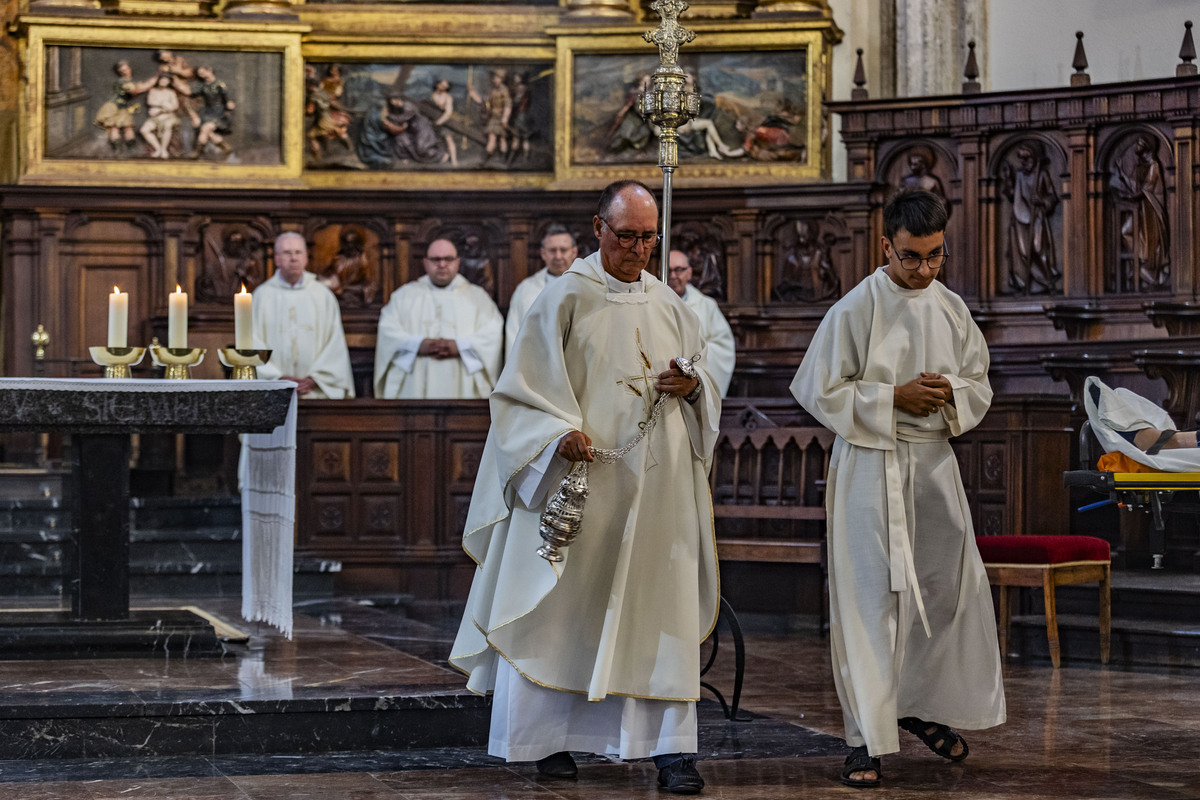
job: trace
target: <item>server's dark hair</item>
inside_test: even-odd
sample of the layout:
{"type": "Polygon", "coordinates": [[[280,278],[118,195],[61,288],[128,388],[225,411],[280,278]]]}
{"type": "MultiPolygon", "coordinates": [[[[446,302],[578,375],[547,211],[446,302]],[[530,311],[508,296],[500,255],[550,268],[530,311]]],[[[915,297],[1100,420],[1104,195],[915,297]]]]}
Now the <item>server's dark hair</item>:
{"type": "Polygon", "coordinates": [[[883,211],[884,233],[890,241],[899,230],[905,230],[911,235],[917,237],[929,236],[945,230],[949,214],[944,200],[937,194],[923,190],[914,190],[897,194],[886,206],[883,211]]]}

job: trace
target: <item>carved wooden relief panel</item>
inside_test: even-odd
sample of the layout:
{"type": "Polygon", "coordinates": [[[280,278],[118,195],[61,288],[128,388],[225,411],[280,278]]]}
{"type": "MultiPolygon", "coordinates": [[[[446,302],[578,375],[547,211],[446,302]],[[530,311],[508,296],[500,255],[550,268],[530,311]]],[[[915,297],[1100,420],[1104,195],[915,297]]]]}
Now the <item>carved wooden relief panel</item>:
{"type": "Polygon", "coordinates": [[[1062,233],[1063,219],[1057,179],[1065,170],[1065,156],[1056,143],[1043,137],[1028,136],[1009,141],[1000,152],[996,165],[996,179],[1000,201],[996,231],[998,275],[997,293],[1005,295],[1059,295],[1063,292],[1062,233]]]}
{"type": "Polygon", "coordinates": [[[1158,131],[1144,129],[1122,135],[1110,151],[1105,165],[1108,178],[1105,190],[1105,242],[1106,258],[1105,291],[1116,294],[1138,294],[1164,292],[1171,290],[1169,223],[1163,162],[1170,163],[1169,146],[1165,146],[1158,131]]]}
{"type": "Polygon", "coordinates": [[[382,289],[380,280],[382,257],[380,226],[351,223],[323,224],[312,232],[309,238],[312,253],[309,268],[337,297],[343,313],[352,310],[375,310],[382,304],[382,289]]]}
{"type": "Polygon", "coordinates": [[[204,218],[197,227],[195,247],[197,270],[194,292],[195,302],[228,305],[233,295],[239,292],[243,285],[250,293],[266,278],[267,245],[274,237],[268,220],[258,220],[249,224],[244,222],[216,221],[204,218]]]}

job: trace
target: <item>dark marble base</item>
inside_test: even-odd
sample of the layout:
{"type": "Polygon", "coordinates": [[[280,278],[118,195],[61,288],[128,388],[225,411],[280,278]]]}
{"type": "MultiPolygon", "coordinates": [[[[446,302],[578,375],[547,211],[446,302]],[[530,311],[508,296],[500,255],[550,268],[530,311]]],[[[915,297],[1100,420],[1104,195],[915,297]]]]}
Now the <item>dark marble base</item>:
{"type": "MultiPolygon", "coordinates": [[[[369,709],[353,711],[331,707],[300,713],[282,707],[271,710],[254,703],[247,706],[236,721],[225,721],[224,728],[241,727],[242,749],[199,758],[195,753],[210,753],[217,742],[204,739],[193,726],[178,731],[180,717],[170,717],[153,724],[149,720],[115,719],[95,725],[86,752],[69,753],[59,750],[54,761],[39,761],[33,737],[27,737],[24,753],[12,760],[20,731],[9,729],[10,720],[0,720],[0,772],[5,782],[52,780],[86,781],[95,779],[204,777],[215,773],[227,775],[316,774],[343,772],[382,772],[497,767],[504,763],[486,753],[488,703],[482,699],[471,708],[408,708],[407,712],[367,721],[362,715],[369,709]],[[134,740],[149,733],[145,741],[117,753],[110,739],[134,740]],[[176,755],[162,755],[169,739],[180,745],[176,755]],[[264,714],[277,717],[269,725],[251,724],[264,714]],[[272,730],[272,739],[256,738],[249,747],[250,737],[272,730]],[[321,743],[336,743],[336,752],[322,752],[321,743]],[[266,750],[269,741],[278,746],[266,750]]],[[[846,749],[841,739],[752,713],[736,723],[726,723],[716,702],[703,700],[699,705],[699,758],[704,760],[777,758],[839,755],[846,749]]],[[[37,730],[52,738],[65,730],[60,720],[42,720],[37,730]]],[[[614,759],[587,754],[575,755],[580,765],[608,763],[614,759]]],[[[219,702],[205,706],[212,714],[225,705],[219,702]]],[[[224,736],[221,746],[233,745],[234,737],[224,736]]]]}
{"type": "Polygon", "coordinates": [[[133,610],[127,620],[77,620],[67,611],[0,611],[0,659],[93,658],[154,655],[184,657],[223,656],[225,651],[211,624],[201,616],[185,610],[165,610],[143,611],[133,610]]]}

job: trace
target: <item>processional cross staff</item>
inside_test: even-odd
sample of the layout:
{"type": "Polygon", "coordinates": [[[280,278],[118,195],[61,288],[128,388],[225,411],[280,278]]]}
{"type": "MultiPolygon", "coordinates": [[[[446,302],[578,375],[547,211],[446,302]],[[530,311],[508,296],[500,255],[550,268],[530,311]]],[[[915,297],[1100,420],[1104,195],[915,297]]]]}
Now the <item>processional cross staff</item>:
{"type": "MultiPolygon", "coordinates": [[[[659,127],[659,167],[663,170],[662,243],[660,251],[661,280],[667,283],[670,246],[672,175],[678,164],[677,129],[698,115],[701,95],[687,88],[687,76],[678,64],[679,45],[694,41],[695,33],[678,24],[678,16],[689,7],[685,0],[655,0],[650,7],[660,15],[660,26],[643,34],[644,40],[659,47],[660,64],[653,77],[652,88],[639,98],[644,117],[659,127]]],[[[572,468],[540,516],[539,533],[545,543],[536,552],[549,562],[562,562],[562,550],[574,540],[581,528],[583,510],[588,494],[588,461],[578,461],[572,468]]],[[[662,392],[652,406],[648,418],[629,442],[617,449],[588,448],[597,462],[611,464],[624,457],[653,429],[671,395],[662,392]]],[[[674,365],[688,378],[697,378],[693,364],[701,358],[699,353],[690,358],[677,356],[674,365]]]]}
{"type": "Polygon", "coordinates": [[[672,205],[672,176],[678,165],[678,129],[698,115],[700,108],[700,94],[687,88],[687,76],[678,64],[679,46],[694,41],[696,34],[678,23],[678,18],[689,6],[685,0],[655,0],[650,7],[660,15],[660,26],[643,34],[644,40],[659,47],[660,64],[653,76],[652,88],[641,96],[642,115],[660,128],[658,166],[663,172],[662,237],[660,253],[661,280],[666,283],[668,275],[672,205]]]}

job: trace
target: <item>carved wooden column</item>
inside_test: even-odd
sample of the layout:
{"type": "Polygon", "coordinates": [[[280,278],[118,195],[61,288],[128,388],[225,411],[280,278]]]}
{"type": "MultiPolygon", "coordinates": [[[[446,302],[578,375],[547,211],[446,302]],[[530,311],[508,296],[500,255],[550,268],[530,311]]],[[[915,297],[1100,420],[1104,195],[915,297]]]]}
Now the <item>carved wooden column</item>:
{"type": "MultiPolygon", "coordinates": [[[[993,271],[983,268],[994,260],[993,252],[986,251],[981,245],[981,233],[979,225],[959,225],[958,237],[961,241],[955,244],[964,257],[952,261],[949,268],[953,271],[965,267],[967,258],[971,259],[980,267],[976,269],[962,269],[962,275],[956,278],[956,284],[965,298],[978,300],[990,295],[989,291],[981,285],[981,275],[988,275],[993,271]]],[[[967,219],[978,219],[981,204],[980,189],[986,168],[986,151],[981,135],[972,133],[961,138],[958,143],[960,166],[962,215],[967,219]]]]}
{"type": "MultiPolygon", "coordinates": [[[[733,255],[738,261],[733,263],[751,264],[762,263],[756,261],[755,234],[758,213],[752,209],[737,209],[732,212],[737,239],[736,249],[733,255]]],[[[727,296],[731,304],[755,304],[759,302],[754,283],[740,280],[744,272],[730,268],[727,272],[727,296]]],[[[761,274],[761,270],[754,270],[755,273],[761,274]]]]}
{"type": "MultiPolygon", "coordinates": [[[[1063,263],[1086,263],[1082,282],[1078,270],[1066,270],[1063,279],[1063,298],[1097,296],[1103,292],[1104,280],[1101,249],[1090,246],[1094,231],[1093,220],[1098,218],[1103,196],[1102,176],[1094,175],[1091,170],[1094,155],[1093,138],[1087,127],[1073,126],[1065,129],[1068,151],[1069,182],[1061,196],[1063,207],[1064,246],[1063,263]],[[1097,205],[1096,214],[1092,213],[1092,204],[1097,205]]],[[[1083,117],[1083,101],[1071,101],[1071,109],[1083,117]]]]}

